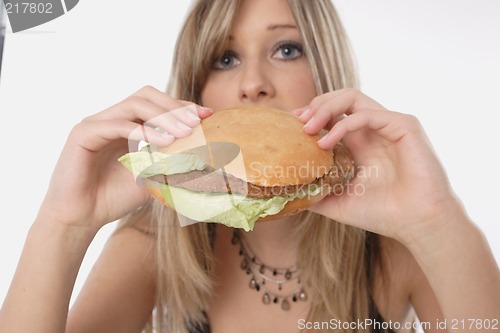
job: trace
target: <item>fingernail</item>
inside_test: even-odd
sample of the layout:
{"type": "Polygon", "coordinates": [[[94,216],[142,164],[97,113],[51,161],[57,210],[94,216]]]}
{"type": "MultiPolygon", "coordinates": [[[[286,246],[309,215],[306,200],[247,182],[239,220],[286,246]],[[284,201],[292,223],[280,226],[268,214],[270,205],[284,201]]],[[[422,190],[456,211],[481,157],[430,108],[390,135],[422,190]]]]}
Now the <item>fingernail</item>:
{"type": "Polygon", "coordinates": [[[303,128],[305,129],[306,128],[311,125],[314,121],[316,116],[314,116],[310,119],[309,120],[306,124],[305,124],[303,128]]]}
{"type": "Polygon", "coordinates": [[[299,118],[302,122],[306,117],[306,116],[310,109],[308,108],[307,108],[300,114],[299,118]]]}
{"type": "Polygon", "coordinates": [[[318,139],[318,143],[322,143],[322,142],[326,141],[328,134],[324,135],[319,141],[318,139]]]}
{"type": "Polygon", "coordinates": [[[291,111],[292,113],[299,117],[306,109],[305,107],[303,108],[296,109],[291,111]]]}
{"type": "Polygon", "coordinates": [[[199,109],[203,111],[205,111],[209,113],[213,113],[213,110],[211,108],[203,107],[200,106],[199,109]]]}
{"type": "Polygon", "coordinates": [[[180,129],[183,130],[187,130],[191,131],[192,129],[192,128],[181,122],[177,122],[176,126],[180,129]]]}
{"type": "Polygon", "coordinates": [[[187,117],[191,119],[191,120],[198,121],[200,120],[199,116],[191,112],[187,112],[187,117]]]}
{"type": "Polygon", "coordinates": [[[173,137],[175,136],[170,135],[172,134],[164,133],[160,133],[162,138],[166,141],[170,141],[175,138],[173,137]]]}

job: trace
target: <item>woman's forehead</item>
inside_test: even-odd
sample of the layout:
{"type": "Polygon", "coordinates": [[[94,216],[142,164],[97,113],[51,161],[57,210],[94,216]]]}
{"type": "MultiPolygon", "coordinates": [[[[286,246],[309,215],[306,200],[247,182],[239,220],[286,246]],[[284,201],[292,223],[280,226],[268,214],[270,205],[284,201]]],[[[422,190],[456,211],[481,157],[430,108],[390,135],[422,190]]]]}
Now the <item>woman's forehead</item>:
{"type": "Polygon", "coordinates": [[[231,32],[236,34],[240,30],[260,28],[270,30],[282,27],[295,27],[295,21],[287,0],[243,0],[234,20],[231,32]]]}

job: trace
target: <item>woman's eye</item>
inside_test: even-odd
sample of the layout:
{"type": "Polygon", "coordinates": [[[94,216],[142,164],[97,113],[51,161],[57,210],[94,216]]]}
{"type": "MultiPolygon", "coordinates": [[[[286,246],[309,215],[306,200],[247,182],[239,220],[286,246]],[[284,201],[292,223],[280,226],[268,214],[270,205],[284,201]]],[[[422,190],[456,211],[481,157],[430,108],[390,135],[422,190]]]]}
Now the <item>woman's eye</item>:
{"type": "Polygon", "coordinates": [[[276,51],[274,52],[273,57],[284,60],[293,60],[299,58],[303,55],[303,48],[301,44],[292,42],[287,42],[279,44],[276,48],[276,51]]]}
{"type": "Polygon", "coordinates": [[[214,68],[223,70],[224,69],[229,69],[239,64],[239,61],[234,53],[230,51],[226,51],[221,57],[214,62],[214,68]]]}

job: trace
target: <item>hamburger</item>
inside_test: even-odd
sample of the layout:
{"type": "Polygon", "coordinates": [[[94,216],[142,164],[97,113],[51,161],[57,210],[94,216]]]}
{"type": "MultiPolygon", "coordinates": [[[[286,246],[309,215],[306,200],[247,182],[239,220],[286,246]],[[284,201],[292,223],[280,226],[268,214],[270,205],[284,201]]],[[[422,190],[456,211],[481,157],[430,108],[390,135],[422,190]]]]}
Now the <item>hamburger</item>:
{"type": "Polygon", "coordinates": [[[309,135],[303,132],[303,125],[295,115],[285,111],[268,107],[241,107],[218,111],[202,121],[189,137],[178,139],[168,147],[145,146],[138,152],[128,153],[118,160],[139,178],[152,196],[181,215],[197,222],[216,222],[248,231],[253,229],[255,223],[294,215],[313,205],[329,194],[342,192],[342,188],[354,174],[354,162],[346,148],[340,143],[331,150],[324,150],[318,147],[317,142],[322,135],[309,135]]]}

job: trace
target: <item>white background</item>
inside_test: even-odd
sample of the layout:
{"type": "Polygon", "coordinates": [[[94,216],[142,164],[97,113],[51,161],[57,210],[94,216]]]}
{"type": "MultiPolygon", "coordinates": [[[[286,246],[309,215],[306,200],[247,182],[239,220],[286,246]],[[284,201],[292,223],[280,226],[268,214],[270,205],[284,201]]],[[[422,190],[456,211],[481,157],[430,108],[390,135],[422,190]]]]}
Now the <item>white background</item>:
{"type": "MultiPolygon", "coordinates": [[[[82,0],[73,10],[56,20],[22,33],[7,33],[0,87],[1,142],[3,147],[0,164],[2,180],[0,188],[0,301],[4,299],[27,233],[42,200],[53,168],[66,137],[72,126],[83,118],[116,103],[146,84],[165,89],[176,36],[190,1],[82,0]]],[[[500,187],[498,147],[500,140],[498,117],[500,110],[500,2],[495,0],[408,0],[335,0],[349,35],[357,57],[364,92],[392,110],[414,114],[420,119],[447,171],[452,184],[471,216],[486,234],[498,263],[500,259],[500,187]]],[[[115,227],[111,224],[100,232],[88,252],[75,288],[77,292],[109,233],[115,227]]]]}

